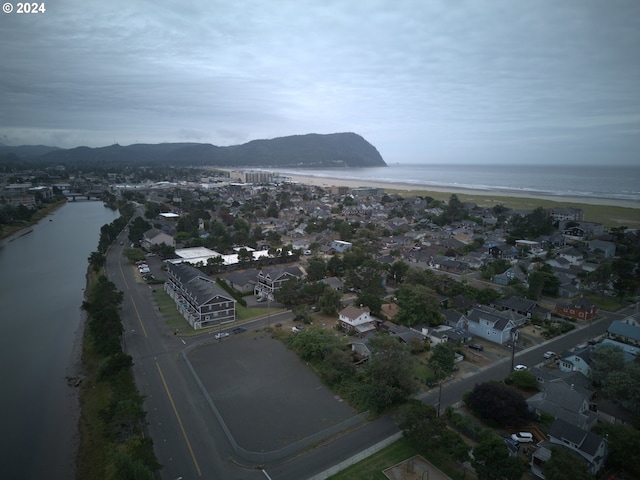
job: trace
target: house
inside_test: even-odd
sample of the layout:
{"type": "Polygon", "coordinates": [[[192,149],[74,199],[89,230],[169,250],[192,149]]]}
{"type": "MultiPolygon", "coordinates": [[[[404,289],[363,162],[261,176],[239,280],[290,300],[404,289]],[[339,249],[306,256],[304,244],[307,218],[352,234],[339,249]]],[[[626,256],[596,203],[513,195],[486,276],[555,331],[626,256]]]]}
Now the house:
{"type": "Polygon", "coordinates": [[[349,332],[355,332],[361,337],[376,330],[376,323],[375,319],[371,317],[369,307],[359,308],[351,305],[339,312],[339,322],[343,330],[349,332]]]}
{"type": "Polygon", "coordinates": [[[628,322],[624,320],[614,320],[608,328],[607,333],[608,338],[618,339],[620,341],[627,344],[632,345],[640,346],[640,326],[636,323],[628,322]]]}
{"type": "Polygon", "coordinates": [[[342,291],[343,289],[343,282],[337,277],[330,277],[319,280],[319,283],[322,283],[327,285],[332,289],[336,291],[342,291]]]}
{"type": "Polygon", "coordinates": [[[590,356],[590,347],[585,347],[585,348],[563,355],[558,364],[558,368],[562,371],[567,372],[580,371],[584,376],[589,376],[590,367],[592,360],[590,356]]]}
{"type": "Polygon", "coordinates": [[[504,312],[500,312],[489,307],[475,307],[466,316],[468,320],[466,329],[472,334],[479,337],[500,345],[511,340],[512,330],[516,328],[515,323],[504,312]]]}
{"type": "MultiPolygon", "coordinates": [[[[591,402],[594,392],[578,384],[572,383],[573,377],[556,378],[542,384],[540,392],[528,398],[527,403],[530,410],[539,416],[544,413],[552,416],[557,419],[562,419],[574,425],[590,430],[596,423],[598,418],[595,405],[591,402]]],[[[576,371],[573,375],[583,375],[576,371]]]]}
{"type": "Polygon", "coordinates": [[[517,249],[513,246],[504,244],[500,245],[490,246],[487,253],[497,259],[503,259],[507,260],[516,258],[518,254],[517,249]]]}
{"type": "Polygon", "coordinates": [[[584,216],[583,210],[579,208],[569,207],[555,207],[547,210],[548,214],[553,217],[557,221],[582,221],[584,216]]]}
{"type": "Polygon", "coordinates": [[[577,319],[578,320],[589,321],[597,316],[597,306],[582,297],[578,299],[570,302],[556,304],[555,312],[563,316],[577,319]]]}
{"type": "Polygon", "coordinates": [[[588,242],[588,247],[590,252],[601,252],[602,257],[607,259],[615,256],[616,251],[616,247],[615,243],[606,241],[598,240],[593,240],[588,242]]]}
{"type": "Polygon", "coordinates": [[[171,247],[175,247],[175,242],[174,238],[170,235],[156,228],[152,228],[144,233],[141,243],[145,248],[149,248],[163,244],[171,247]]]}
{"type": "Polygon", "coordinates": [[[571,265],[579,265],[583,262],[584,256],[583,252],[575,248],[571,248],[557,253],[557,257],[563,258],[567,260],[571,265]]]}
{"type": "Polygon", "coordinates": [[[258,270],[254,269],[248,269],[244,270],[235,270],[221,277],[235,290],[242,293],[249,293],[254,291],[258,270]]]}
{"type": "Polygon", "coordinates": [[[350,249],[352,247],[352,243],[344,241],[338,240],[333,240],[331,243],[331,248],[337,253],[343,253],[350,249]]]}
{"type": "Polygon", "coordinates": [[[552,424],[548,433],[549,441],[552,445],[560,445],[573,451],[580,455],[587,463],[587,467],[590,473],[595,474],[603,468],[608,452],[608,446],[606,440],[598,435],[580,428],[560,419],[558,419],[552,424]]]}
{"type": "Polygon", "coordinates": [[[292,279],[302,279],[304,275],[303,271],[297,266],[278,266],[276,267],[264,268],[258,272],[256,283],[254,290],[254,294],[261,297],[271,295],[282,287],[283,283],[292,279]]]}
{"type": "Polygon", "coordinates": [[[175,264],[167,262],[167,278],[164,289],[175,302],[178,310],[191,326],[196,330],[235,321],[235,300],[199,270],[186,264],[175,264]]]}
{"type": "Polygon", "coordinates": [[[536,301],[517,296],[511,296],[509,299],[497,301],[495,305],[501,307],[502,309],[515,312],[531,320],[534,316],[547,320],[551,319],[551,314],[550,310],[540,306],[536,301]]]}
{"type": "Polygon", "coordinates": [[[526,283],[526,275],[518,269],[511,267],[509,267],[506,271],[500,274],[494,275],[493,282],[500,285],[508,285],[511,281],[520,280],[522,283],[526,283]]]}
{"type": "Polygon", "coordinates": [[[447,309],[443,309],[441,313],[445,316],[445,325],[453,328],[454,329],[464,329],[468,321],[464,315],[454,310],[447,309]]]}

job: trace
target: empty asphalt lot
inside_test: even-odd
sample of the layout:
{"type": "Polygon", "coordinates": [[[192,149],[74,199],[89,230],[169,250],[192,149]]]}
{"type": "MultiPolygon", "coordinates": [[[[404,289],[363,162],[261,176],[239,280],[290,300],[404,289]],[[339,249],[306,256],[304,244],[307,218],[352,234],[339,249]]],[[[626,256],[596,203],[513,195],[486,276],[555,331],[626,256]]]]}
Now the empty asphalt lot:
{"type": "Polygon", "coordinates": [[[266,330],[245,332],[216,341],[206,342],[188,352],[187,357],[237,443],[240,447],[253,452],[274,452],[353,417],[357,413],[324,386],[312,370],[278,340],[272,338],[266,330]]]}

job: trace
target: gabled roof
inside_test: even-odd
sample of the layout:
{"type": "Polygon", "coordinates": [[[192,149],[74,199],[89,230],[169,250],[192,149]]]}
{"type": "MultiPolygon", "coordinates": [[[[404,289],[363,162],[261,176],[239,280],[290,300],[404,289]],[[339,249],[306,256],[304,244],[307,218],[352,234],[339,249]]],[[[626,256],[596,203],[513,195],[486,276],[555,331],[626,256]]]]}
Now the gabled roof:
{"type": "Polygon", "coordinates": [[[474,308],[467,317],[471,322],[480,323],[480,320],[485,320],[490,322],[495,330],[503,331],[509,327],[514,327],[513,322],[508,314],[514,312],[499,312],[488,307],[481,308],[474,308]]]}
{"type": "Polygon", "coordinates": [[[556,419],[549,430],[549,436],[552,436],[560,440],[566,440],[573,444],[577,445],[578,449],[592,457],[596,454],[599,447],[603,440],[601,436],[570,424],[562,419],[556,419]]]}
{"type": "Polygon", "coordinates": [[[367,307],[359,308],[351,305],[346,307],[341,311],[340,310],[339,315],[343,316],[351,320],[355,320],[361,316],[361,315],[370,313],[370,309],[367,307]]]}
{"type": "Polygon", "coordinates": [[[183,288],[188,289],[196,302],[201,305],[216,297],[221,297],[229,301],[234,301],[229,295],[203,274],[200,270],[183,263],[177,264],[167,263],[167,270],[182,282],[183,288]]]}

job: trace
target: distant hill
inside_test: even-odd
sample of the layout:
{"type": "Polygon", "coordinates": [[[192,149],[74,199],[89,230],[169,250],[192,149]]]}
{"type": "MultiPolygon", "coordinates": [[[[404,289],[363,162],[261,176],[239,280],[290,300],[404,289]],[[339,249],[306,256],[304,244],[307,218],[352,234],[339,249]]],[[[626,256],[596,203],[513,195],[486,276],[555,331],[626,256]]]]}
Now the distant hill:
{"type": "Polygon", "coordinates": [[[386,166],[385,162],[375,147],[355,133],[336,133],[327,135],[315,134],[289,136],[266,140],[255,140],[241,145],[222,147],[209,144],[191,143],[137,144],[127,146],[113,145],[99,148],[79,147],[68,149],[58,149],[51,147],[14,147],[0,146],[0,159],[18,156],[30,161],[57,164],[75,163],[92,164],[99,164],[103,166],[133,163],[140,165],[179,165],[233,167],[275,167],[308,168],[349,167],[363,167],[386,166]]]}

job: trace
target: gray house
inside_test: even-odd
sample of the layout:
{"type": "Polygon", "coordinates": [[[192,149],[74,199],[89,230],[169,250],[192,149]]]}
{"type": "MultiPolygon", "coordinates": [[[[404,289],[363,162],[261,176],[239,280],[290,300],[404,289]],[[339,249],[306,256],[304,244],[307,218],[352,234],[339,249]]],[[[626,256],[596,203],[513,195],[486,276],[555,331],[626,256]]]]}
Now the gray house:
{"type": "Polygon", "coordinates": [[[511,312],[500,312],[489,307],[476,307],[471,310],[467,316],[468,321],[467,326],[467,330],[472,334],[476,336],[501,345],[511,340],[512,332],[516,325],[509,314],[511,312]]]}

